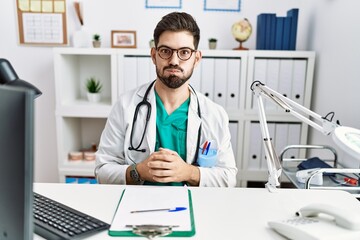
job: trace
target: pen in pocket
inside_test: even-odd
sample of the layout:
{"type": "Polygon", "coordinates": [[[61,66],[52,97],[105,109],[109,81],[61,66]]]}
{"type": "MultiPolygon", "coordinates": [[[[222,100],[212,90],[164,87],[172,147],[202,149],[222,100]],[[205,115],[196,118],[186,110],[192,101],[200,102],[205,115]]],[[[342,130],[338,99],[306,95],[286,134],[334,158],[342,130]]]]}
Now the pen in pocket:
{"type": "Polygon", "coordinates": [[[205,141],[205,142],[202,149],[202,153],[203,155],[207,147],[208,143],[208,141],[205,141]]]}

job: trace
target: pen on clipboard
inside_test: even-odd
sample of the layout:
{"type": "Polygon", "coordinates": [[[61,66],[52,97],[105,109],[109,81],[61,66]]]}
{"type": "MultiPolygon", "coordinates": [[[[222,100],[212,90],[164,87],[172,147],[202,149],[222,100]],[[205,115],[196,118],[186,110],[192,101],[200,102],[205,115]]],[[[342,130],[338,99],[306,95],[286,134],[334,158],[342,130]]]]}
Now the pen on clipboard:
{"type": "Polygon", "coordinates": [[[164,211],[171,212],[175,212],[182,211],[188,209],[185,207],[177,207],[175,208],[171,208],[155,209],[140,210],[136,210],[129,212],[132,213],[137,213],[154,212],[164,211]]]}

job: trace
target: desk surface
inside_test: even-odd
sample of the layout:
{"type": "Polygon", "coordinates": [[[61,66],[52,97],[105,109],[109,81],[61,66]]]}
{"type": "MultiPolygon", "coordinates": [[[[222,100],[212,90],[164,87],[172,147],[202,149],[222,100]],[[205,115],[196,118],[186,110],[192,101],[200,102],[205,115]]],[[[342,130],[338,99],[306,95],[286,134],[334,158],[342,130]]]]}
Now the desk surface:
{"type": "MultiPolygon", "coordinates": [[[[270,193],[267,189],[257,188],[190,188],[192,193],[196,233],[191,239],[202,239],[206,240],[215,239],[225,239],[229,240],[236,239],[285,239],[268,227],[267,222],[271,220],[282,219],[293,217],[295,212],[302,207],[311,203],[325,203],[334,205],[360,213],[360,202],[352,195],[344,191],[332,190],[334,191],[316,190],[290,189],[281,189],[276,193],[270,193]]],[[[74,184],[64,184],[34,183],[34,191],[44,195],[97,218],[110,224],[123,189],[127,186],[122,185],[74,184]]],[[[87,239],[139,239],[132,237],[112,237],[108,236],[107,231],[103,231],[87,239]]],[[[190,239],[177,237],[165,239],[190,239]]],[[[35,235],[34,239],[43,239],[35,235]]]]}

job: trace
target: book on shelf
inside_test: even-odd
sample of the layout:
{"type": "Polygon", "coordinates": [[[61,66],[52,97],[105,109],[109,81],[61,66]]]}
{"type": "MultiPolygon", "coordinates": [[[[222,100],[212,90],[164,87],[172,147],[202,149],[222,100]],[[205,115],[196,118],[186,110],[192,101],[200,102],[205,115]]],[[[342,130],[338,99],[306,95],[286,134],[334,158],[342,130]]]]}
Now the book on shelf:
{"type": "Polygon", "coordinates": [[[287,16],[291,18],[292,18],[291,23],[290,37],[289,50],[296,50],[296,45],[297,33],[298,21],[299,9],[293,8],[295,9],[289,9],[291,10],[287,11],[287,16]]]}

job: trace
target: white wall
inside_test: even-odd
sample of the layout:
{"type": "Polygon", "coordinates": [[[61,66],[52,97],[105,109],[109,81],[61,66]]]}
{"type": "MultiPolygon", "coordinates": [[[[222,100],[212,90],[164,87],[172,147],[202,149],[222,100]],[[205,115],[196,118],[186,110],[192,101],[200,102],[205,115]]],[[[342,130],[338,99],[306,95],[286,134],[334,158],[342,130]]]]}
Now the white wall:
{"type": "MultiPolygon", "coordinates": [[[[187,11],[195,16],[201,29],[201,35],[200,48],[207,48],[207,39],[211,37],[218,37],[218,49],[231,49],[239,45],[233,38],[230,31],[231,25],[239,19],[247,17],[253,25],[253,35],[244,46],[255,49],[256,16],[262,12],[275,12],[278,16],[285,15],[287,10],[294,7],[300,8],[297,45],[297,50],[314,50],[317,54],[315,82],[315,88],[313,94],[313,110],[323,115],[331,111],[335,111],[342,124],[360,129],[360,112],[357,107],[360,99],[358,92],[360,88],[360,69],[357,64],[360,53],[360,49],[357,44],[360,39],[360,29],[355,25],[360,19],[358,12],[360,1],[354,0],[343,1],[339,0],[281,0],[242,0],[242,12],[203,12],[203,0],[182,0],[183,8],[178,11],[187,11]]],[[[20,77],[36,85],[43,91],[43,95],[36,100],[35,133],[35,182],[58,182],[55,121],[55,104],[52,47],[40,47],[19,45],[18,40],[16,10],[15,1],[9,0],[2,0],[0,4],[0,58],[6,58],[10,61],[20,77]]],[[[161,17],[172,10],[166,9],[145,9],[145,0],[135,0],[131,1],[119,0],[84,0],[84,22],[90,33],[101,33],[103,41],[103,47],[110,47],[110,30],[137,30],[137,48],[148,48],[148,42],[152,37],[153,29],[161,17]]],[[[70,40],[73,32],[79,27],[72,4],[73,0],[68,0],[68,32],[70,40]]],[[[331,140],[312,130],[310,143],[325,143],[332,144],[331,140]]]]}

